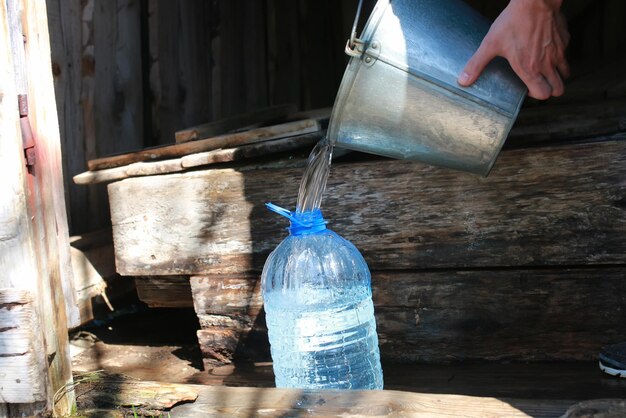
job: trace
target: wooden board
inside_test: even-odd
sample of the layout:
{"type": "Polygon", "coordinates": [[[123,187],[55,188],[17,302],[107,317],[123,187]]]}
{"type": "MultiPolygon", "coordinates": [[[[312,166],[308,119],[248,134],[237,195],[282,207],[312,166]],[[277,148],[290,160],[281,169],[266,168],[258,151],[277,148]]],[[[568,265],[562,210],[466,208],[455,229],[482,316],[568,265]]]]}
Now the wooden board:
{"type": "MultiPolygon", "coordinates": [[[[603,345],[620,340],[626,333],[626,288],[624,267],[605,268],[492,270],[399,272],[372,272],[373,294],[382,359],[388,362],[410,363],[414,362],[441,363],[474,360],[548,361],[593,360],[603,345]]],[[[270,357],[258,277],[198,276],[190,278],[195,308],[202,328],[198,335],[206,366],[235,360],[269,361],[270,357]]]]}
{"type": "MultiPolygon", "coordinates": [[[[422,393],[464,395],[482,397],[536,399],[568,399],[619,398],[626,393],[626,379],[616,379],[600,371],[596,360],[587,362],[553,362],[525,363],[483,362],[446,365],[434,365],[421,363],[403,364],[382,363],[385,389],[422,393]]],[[[222,386],[275,387],[272,362],[256,362],[232,364],[211,368],[197,378],[194,382],[207,385],[222,386]]],[[[154,375],[160,372],[157,368],[154,375]]]]}
{"type": "Polygon", "coordinates": [[[150,161],[168,158],[181,157],[185,155],[224,148],[231,148],[242,145],[257,143],[274,139],[311,133],[320,131],[320,126],[317,120],[311,119],[284,123],[268,127],[258,128],[243,132],[223,135],[211,138],[179,144],[144,149],[139,151],[91,160],[87,163],[90,171],[122,166],[136,162],[145,161],[150,161]]]}
{"type": "Polygon", "coordinates": [[[267,125],[271,122],[286,118],[290,115],[295,114],[298,106],[291,104],[263,108],[247,113],[237,115],[178,131],[175,133],[176,143],[183,143],[193,140],[204,139],[224,134],[236,130],[241,130],[252,125],[261,124],[267,125]]]}
{"type": "Polygon", "coordinates": [[[28,291],[10,288],[0,289],[0,397],[1,403],[29,403],[45,401],[47,396],[46,367],[45,349],[32,296],[28,291]]]}
{"type": "Polygon", "coordinates": [[[161,145],[174,143],[176,131],[214,119],[212,99],[213,90],[220,88],[211,76],[212,68],[215,64],[213,38],[217,35],[213,23],[215,19],[214,5],[210,2],[173,2],[165,0],[148,0],[144,17],[145,29],[149,39],[143,39],[144,53],[149,54],[149,80],[143,79],[149,85],[150,97],[145,103],[150,106],[146,113],[150,120],[150,136],[142,146],[161,145]]]}
{"type": "Polygon", "coordinates": [[[476,397],[457,395],[414,393],[387,390],[381,391],[305,391],[293,389],[230,387],[211,387],[203,386],[198,393],[198,399],[193,403],[176,406],[171,410],[172,416],[183,416],[187,418],[214,417],[246,417],[262,415],[268,417],[303,416],[334,417],[342,416],[359,417],[434,417],[439,416],[468,418],[473,417],[501,416],[512,417],[560,417],[573,402],[569,400],[529,400],[504,398],[476,397]]]}
{"type": "Polygon", "coordinates": [[[84,172],[73,177],[75,184],[84,185],[115,181],[131,177],[155,175],[180,172],[191,168],[220,163],[240,161],[257,157],[260,158],[291,151],[304,147],[311,147],[320,140],[326,131],[317,132],[285,138],[270,140],[258,143],[239,146],[231,148],[195,153],[178,158],[152,162],[136,162],[125,166],[84,172]]]}
{"type": "Polygon", "coordinates": [[[189,308],[193,307],[193,300],[188,276],[144,276],[135,278],[135,285],[139,299],[151,308],[189,308]]]}
{"type": "Polygon", "coordinates": [[[590,138],[626,131],[626,97],[621,99],[588,101],[583,103],[541,106],[527,107],[521,111],[505,143],[506,147],[527,146],[534,144],[562,141],[572,141],[584,138],[590,138]]]}
{"type": "MultiPolygon", "coordinates": [[[[624,183],[626,176],[626,141],[619,141],[503,152],[489,177],[484,178],[404,161],[378,161],[338,164],[332,169],[323,207],[331,228],[358,246],[373,270],[523,266],[551,266],[621,264],[626,262],[624,183]]],[[[241,168],[201,171],[163,176],[127,179],[109,185],[117,270],[121,275],[238,274],[260,271],[267,255],[285,236],[286,221],[264,208],[264,202],[272,202],[293,209],[302,168],[257,170],[241,168]]]]}
{"type": "Polygon", "coordinates": [[[435,393],[415,393],[392,390],[370,391],[309,390],[241,387],[227,387],[171,384],[149,381],[138,381],[112,376],[106,376],[95,381],[86,381],[77,387],[80,414],[91,417],[126,416],[110,414],[115,411],[133,414],[131,406],[140,414],[165,415],[169,412],[172,417],[249,417],[253,416],[276,417],[296,416],[335,417],[341,416],[414,417],[445,416],[450,417],[532,417],[544,418],[561,416],[575,401],[564,399],[523,399],[508,397],[471,396],[435,393]]]}

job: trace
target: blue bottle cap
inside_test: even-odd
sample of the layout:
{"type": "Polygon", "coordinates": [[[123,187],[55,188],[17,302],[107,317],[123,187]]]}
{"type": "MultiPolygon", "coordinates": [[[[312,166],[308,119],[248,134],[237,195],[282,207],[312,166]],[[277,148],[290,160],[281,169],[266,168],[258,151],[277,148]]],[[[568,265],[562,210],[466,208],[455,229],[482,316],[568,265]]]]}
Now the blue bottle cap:
{"type": "Polygon", "coordinates": [[[266,203],[267,208],[287,218],[291,221],[290,226],[288,229],[291,235],[298,236],[315,234],[325,230],[327,223],[323,217],[321,210],[317,209],[313,211],[301,212],[293,212],[278,206],[271,203],[266,203]]]}

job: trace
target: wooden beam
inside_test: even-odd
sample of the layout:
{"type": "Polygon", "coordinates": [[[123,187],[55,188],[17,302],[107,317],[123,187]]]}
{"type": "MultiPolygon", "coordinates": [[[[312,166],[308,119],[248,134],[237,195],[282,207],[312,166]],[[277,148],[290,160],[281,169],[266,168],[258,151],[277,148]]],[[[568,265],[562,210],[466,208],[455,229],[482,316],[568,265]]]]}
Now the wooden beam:
{"type": "MultiPolygon", "coordinates": [[[[624,267],[607,268],[545,269],[391,272],[372,272],[373,296],[382,358],[389,362],[413,362],[444,363],[473,360],[503,361],[592,360],[603,345],[619,340],[626,332],[624,267]]],[[[258,276],[195,276],[190,279],[194,305],[202,330],[197,333],[206,367],[235,360],[269,361],[269,351],[258,276]]]]}
{"type": "MultiPolygon", "coordinates": [[[[358,246],[372,270],[525,266],[549,266],[622,264],[626,262],[623,183],[626,173],[626,140],[606,142],[503,152],[489,177],[484,178],[404,161],[393,160],[338,164],[332,168],[324,203],[324,210],[331,228],[358,246]]],[[[263,204],[270,201],[289,208],[295,203],[303,168],[259,169],[236,169],[205,170],[173,175],[126,179],[109,185],[117,270],[121,275],[216,274],[247,274],[260,271],[267,256],[285,236],[286,221],[268,211],[263,204]]]]}

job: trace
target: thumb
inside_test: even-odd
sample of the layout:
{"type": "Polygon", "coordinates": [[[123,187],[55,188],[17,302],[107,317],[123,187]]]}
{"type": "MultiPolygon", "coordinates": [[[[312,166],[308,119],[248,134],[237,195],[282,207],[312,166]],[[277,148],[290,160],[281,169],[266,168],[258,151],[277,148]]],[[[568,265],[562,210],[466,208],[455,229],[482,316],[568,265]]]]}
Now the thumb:
{"type": "Polygon", "coordinates": [[[492,45],[488,42],[483,41],[478,49],[466,64],[464,70],[459,74],[457,82],[464,87],[468,87],[476,81],[489,62],[497,55],[492,45]]]}

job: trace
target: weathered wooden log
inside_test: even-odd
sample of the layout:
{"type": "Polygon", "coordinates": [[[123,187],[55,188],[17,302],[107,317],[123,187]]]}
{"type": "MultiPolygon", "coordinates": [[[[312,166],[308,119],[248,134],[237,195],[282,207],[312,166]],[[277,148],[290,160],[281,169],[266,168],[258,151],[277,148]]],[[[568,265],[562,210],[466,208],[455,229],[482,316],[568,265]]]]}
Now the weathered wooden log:
{"type": "MultiPolygon", "coordinates": [[[[102,375],[96,372],[77,376],[77,384],[75,390],[77,394],[77,402],[82,414],[82,409],[99,409],[99,411],[87,414],[87,416],[99,417],[108,416],[103,413],[105,409],[116,410],[124,409],[132,416],[162,416],[160,412],[166,409],[168,410],[179,403],[192,402],[197,399],[199,386],[168,383],[164,380],[158,382],[134,380],[116,375],[102,375]]],[[[121,416],[129,416],[127,413],[121,416]]]]}
{"type": "MultiPolygon", "coordinates": [[[[624,267],[601,267],[603,268],[440,271],[406,272],[373,272],[372,286],[382,358],[388,362],[419,362],[440,363],[477,359],[529,361],[560,360],[593,360],[602,345],[619,340],[626,334],[626,287],[624,267]]],[[[202,328],[198,336],[206,367],[235,360],[265,361],[270,359],[258,277],[195,276],[190,278],[195,306],[202,328]]]]}
{"type": "MultiPolygon", "coordinates": [[[[626,140],[503,152],[489,177],[484,178],[404,161],[389,160],[338,164],[332,168],[324,205],[330,227],[354,243],[362,251],[372,270],[525,266],[624,264],[626,260],[626,212],[624,180],[626,176],[626,140]]],[[[118,273],[124,275],[215,274],[247,274],[261,269],[267,255],[285,235],[286,222],[265,210],[264,203],[270,201],[288,207],[294,204],[302,172],[302,168],[256,169],[239,168],[199,171],[181,174],[128,179],[108,185],[118,273]]]]}
{"type": "Polygon", "coordinates": [[[149,161],[178,157],[195,153],[209,151],[224,148],[231,148],[242,145],[257,143],[274,139],[317,132],[321,129],[318,121],[310,119],[297,121],[266,127],[254,129],[243,132],[223,135],[215,137],[178,144],[149,148],[134,152],[105,157],[88,161],[88,167],[90,171],[123,166],[136,162],[149,161]]]}
{"type": "Polygon", "coordinates": [[[46,381],[46,361],[44,341],[40,332],[40,327],[32,295],[28,291],[11,288],[0,289],[0,403],[11,403],[24,404],[45,401],[47,396],[46,381]]]}

